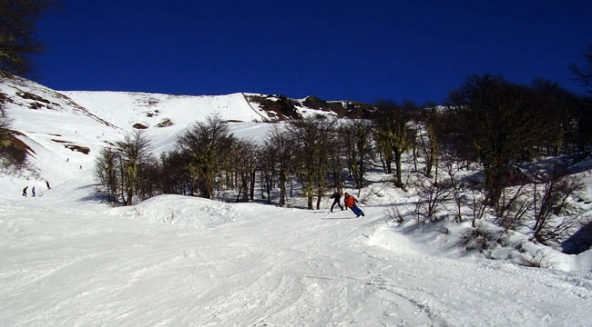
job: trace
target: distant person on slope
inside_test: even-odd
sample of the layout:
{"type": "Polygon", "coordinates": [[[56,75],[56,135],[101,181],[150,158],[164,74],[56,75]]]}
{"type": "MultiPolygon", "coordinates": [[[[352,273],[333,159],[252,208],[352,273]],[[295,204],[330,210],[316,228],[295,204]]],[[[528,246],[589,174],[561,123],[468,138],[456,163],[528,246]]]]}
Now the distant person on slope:
{"type": "Polygon", "coordinates": [[[36,196],[35,187],[33,187],[32,190],[32,197],[35,197],[36,196]]]}
{"type": "Polygon", "coordinates": [[[331,197],[329,198],[334,199],[333,204],[332,204],[330,212],[333,212],[333,209],[336,204],[338,205],[341,210],[344,210],[340,203],[341,194],[337,191],[335,191],[331,197]]]}
{"type": "Polygon", "coordinates": [[[26,196],[25,197],[27,196],[27,192],[28,186],[26,186],[23,190],[22,196],[26,196]]]}
{"type": "Polygon", "coordinates": [[[357,208],[356,202],[358,202],[356,198],[350,195],[346,192],[345,195],[344,201],[346,208],[350,208],[355,215],[356,213],[357,217],[355,218],[359,218],[361,216],[365,216],[364,212],[358,207],[357,208]]]}

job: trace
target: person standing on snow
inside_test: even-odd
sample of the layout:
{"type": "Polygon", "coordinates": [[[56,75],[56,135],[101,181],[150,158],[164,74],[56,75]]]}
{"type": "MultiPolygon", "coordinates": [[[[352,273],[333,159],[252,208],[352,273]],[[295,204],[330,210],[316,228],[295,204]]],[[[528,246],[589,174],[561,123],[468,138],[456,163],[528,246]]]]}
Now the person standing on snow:
{"type": "Polygon", "coordinates": [[[21,195],[26,197],[27,196],[27,192],[28,186],[26,186],[23,190],[23,194],[21,195]]]}
{"type": "Polygon", "coordinates": [[[32,190],[32,197],[35,197],[36,196],[35,187],[33,187],[32,190]]]}
{"type": "Polygon", "coordinates": [[[358,207],[357,208],[356,202],[358,202],[356,198],[350,195],[346,192],[345,194],[344,201],[346,208],[350,208],[355,215],[356,213],[357,217],[355,218],[359,218],[361,216],[365,216],[364,212],[358,207]]]}
{"type": "Polygon", "coordinates": [[[331,197],[329,198],[334,199],[333,204],[332,204],[330,212],[333,212],[333,209],[336,204],[338,205],[341,210],[344,210],[340,203],[341,194],[337,191],[335,191],[331,197]]]}

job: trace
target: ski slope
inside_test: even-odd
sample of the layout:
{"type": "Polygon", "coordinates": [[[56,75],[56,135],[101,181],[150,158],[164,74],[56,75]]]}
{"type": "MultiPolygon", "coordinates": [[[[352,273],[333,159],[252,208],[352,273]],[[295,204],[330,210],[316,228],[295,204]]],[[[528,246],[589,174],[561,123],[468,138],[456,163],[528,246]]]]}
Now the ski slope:
{"type": "MultiPolygon", "coordinates": [[[[84,111],[39,85],[23,82],[18,89],[43,95],[60,105],[59,110],[31,109],[16,101],[6,106],[15,130],[23,134],[19,137],[34,150],[29,170],[17,173],[4,172],[0,176],[0,326],[315,326],[591,326],[592,278],[590,252],[577,257],[550,253],[560,269],[527,268],[508,262],[450,255],[450,235],[429,231],[421,237],[411,237],[386,219],[385,209],[390,205],[400,206],[401,210],[412,210],[414,199],[389,188],[367,191],[362,207],[367,216],[356,219],[350,211],[328,212],[329,198],[324,201],[322,210],[312,211],[299,208],[298,198],[289,199],[293,208],[282,208],[256,203],[225,203],[191,197],[168,195],[156,197],[135,206],[114,208],[102,203],[95,197],[94,158],[102,147],[123,137],[131,124],[145,118],[144,110],[133,114],[127,106],[135,95],[118,95],[109,101],[112,111],[83,102],[98,95],[69,94],[84,111]],[[64,148],[64,141],[90,148],[87,155],[64,148]],[[21,197],[21,189],[36,186],[37,197],[21,197]],[[45,188],[45,180],[51,183],[52,189],[45,188]]],[[[173,147],[175,136],[202,116],[178,112],[168,107],[159,109],[160,115],[184,122],[176,127],[147,130],[156,147],[162,151],[173,147]]],[[[235,136],[259,140],[275,125],[245,121],[231,124],[235,136]]],[[[2,92],[12,92],[17,86],[2,84],[2,92]]]]}
{"type": "Polygon", "coordinates": [[[382,207],[366,206],[366,218],[355,219],[350,211],[334,212],[279,208],[257,204],[230,204],[195,198],[169,195],[157,197],[134,207],[113,208],[97,203],[92,197],[93,181],[89,176],[82,176],[43,192],[42,196],[0,200],[0,325],[5,326],[434,326],[589,326],[592,303],[592,286],[590,273],[556,271],[481,260],[458,260],[429,255],[423,245],[416,244],[384,221],[382,207]]]}

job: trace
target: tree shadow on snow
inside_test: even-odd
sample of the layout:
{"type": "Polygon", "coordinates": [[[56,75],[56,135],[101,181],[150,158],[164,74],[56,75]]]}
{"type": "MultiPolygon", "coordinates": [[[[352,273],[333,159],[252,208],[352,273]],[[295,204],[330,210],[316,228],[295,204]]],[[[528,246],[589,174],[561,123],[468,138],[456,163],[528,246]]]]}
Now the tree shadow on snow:
{"type": "Polygon", "coordinates": [[[578,254],[586,251],[592,247],[592,220],[561,244],[562,249],[564,253],[571,254],[578,254]]]}
{"type": "Polygon", "coordinates": [[[88,195],[77,200],[80,202],[98,202],[96,203],[108,202],[109,198],[106,193],[100,192],[95,188],[100,186],[100,184],[87,184],[89,185],[82,186],[77,188],[76,190],[89,190],[88,195]]]}

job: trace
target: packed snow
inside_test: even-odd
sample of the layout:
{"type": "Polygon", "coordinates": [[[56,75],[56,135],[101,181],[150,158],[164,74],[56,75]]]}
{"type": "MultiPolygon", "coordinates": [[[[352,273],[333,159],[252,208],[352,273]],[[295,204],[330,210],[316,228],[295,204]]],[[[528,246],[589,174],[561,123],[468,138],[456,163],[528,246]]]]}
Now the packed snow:
{"type": "MultiPolygon", "coordinates": [[[[348,190],[361,199],[365,217],[356,218],[349,210],[329,212],[330,198],[324,199],[322,210],[302,210],[296,197],[290,199],[291,208],[283,208],[257,203],[229,203],[176,195],[162,195],[130,207],[110,207],[95,196],[94,157],[105,144],[119,140],[134,124],[147,117],[145,111],[131,109],[138,95],[83,92],[65,92],[71,100],[88,111],[80,111],[65,102],[59,102],[61,110],[31,109],[18,102],[6,105],[15,130],[22,132],[21,139],[34,150],[30,169],[19,173],[2,171],[0,186],[0,326],[413,326],[592,326],[592,263],[590,252],[572,256],[550,251],[546,257],[554,263],[548,268],[528,268],[506,260],[492,261],[476,256],[464,256],[453,246],[455,231],[419,230],[410,224],[397,225],[387,219],[386,207],[395,205],[406,211],[415,199],[380,183],[380,174],[371,175],[375,189],[348,190]],[[65,148],[64,141],[90,148],[88,155],[65,148]],[[23,187],[29,186],[27,197],[21,195],[23,187]],[[36,186],[36,197],[29,192],[36,186]]],[[[168,106],[164,95],[141,95],[143,99],[159,98],[158,120],[171,117],[178,125],[147,129],[159,152],[172,148],[176,135],[225,103],[239,122],[230,124],[235,136],[262,140],[274,124],[255,123],[253,110],[240,95],[219,96],[168,106]],[[198,103],[216,103],[213,108],[198,103]]],[[[58,104],[58,99],[39,84],[25,83],[17,88],[44,94],[58,104]]],[[[16,86],[3,81],[1,92],[13,94],[16,86]]]]}

